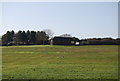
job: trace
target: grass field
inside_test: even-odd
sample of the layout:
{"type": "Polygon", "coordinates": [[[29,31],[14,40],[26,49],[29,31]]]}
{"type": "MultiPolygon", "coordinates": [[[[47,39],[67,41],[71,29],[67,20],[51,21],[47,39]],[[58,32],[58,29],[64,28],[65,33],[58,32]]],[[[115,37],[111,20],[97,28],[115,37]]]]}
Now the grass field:
{"type": "Polygon", "coordinates": [[[8,46],[2,47],[3,53],[2,52],[3,66],[3,79],[11,78],[18,79],[61,79],[117,79],[118,77],[118,46],[112,45],[108,45],[84,46],[54,46],[44,45],[46,46],[40,45],[35,45],[31,46],[8,46]]]}

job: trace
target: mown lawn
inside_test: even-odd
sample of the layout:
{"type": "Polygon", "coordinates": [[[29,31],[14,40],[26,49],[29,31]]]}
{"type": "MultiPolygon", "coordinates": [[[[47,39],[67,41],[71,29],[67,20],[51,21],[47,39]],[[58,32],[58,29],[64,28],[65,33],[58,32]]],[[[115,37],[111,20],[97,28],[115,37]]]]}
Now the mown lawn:
{"type": "Polygon", "coordinates": [[[87,46],[60,46],[38,45],[34,45],[32,46],[6,46],[2,47],[2,51],[3,67],[3,79],[27,79],[117,79],[118,77],[118,46],[116,45],[105,45],[87,46]]]}

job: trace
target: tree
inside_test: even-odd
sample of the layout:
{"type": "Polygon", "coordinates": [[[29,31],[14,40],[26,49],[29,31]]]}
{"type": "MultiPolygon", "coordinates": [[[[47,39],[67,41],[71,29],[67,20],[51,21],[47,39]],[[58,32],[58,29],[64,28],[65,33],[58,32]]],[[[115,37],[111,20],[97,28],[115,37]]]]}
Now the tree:
{"type": "Polygon", "coordinates": [[[62,37],[73,37],[69,34],[61,34],[63,35],[59,35],[62,37]]]}
{"type": "Polygon", "coordinates": [[[114,44],[114,40],[111,38],[103,38],[102,40],[102,44],[107,45],[109,45],[114,44]]]}
{"type": "Polygon", "coordinates": [[[39,31],[37,31],[36,36],[36,44],[41,44],[41,38],[40,40],[41,36],[41,32],[39,31]]]}
{"type": "Polygon", "coordinates": [[[30,36],[30,44],[35,44],[36,40],[36,32],[35,31],[31,31],[30,36]]]}
{"type": "Polygon", "coordinates": [[[14,42],[15,32],[13,30],[9,33],[11,33],[11,42],[13,46],[14,42]]]}
{"type": "Polygon", "coordinates": [[[7,31],[7,33],[3,35],[1,39],[2,39],[2,45],[12,45],[13,38],[14,34],[14,31],[9,32],[11,31],[7,31]]]}
{"type": "Polygon", "coordinates": [[[120,38],[118,38],[115,40],[117,45],[120,45],[120,38]]]}
{"type": "Polygon", "coordinates": [[[0,37],[0,46],[2,46],[2,41],[0,37]]]}
{"type": "Polygon", "coordinates": [[[27,42],[28,45],[30,42],[30,34],[31,34],[29,30],[26,32],[27,38],[26,36],[27,42]]]}
{"type": "Polygon", "coordinates": [[[28,37],[26,33],[25,32],[24,30],[22,33],[22,39],[21,39],[24,45],[25,43],[26,45],[28,38],[28,37]]]}
{"type": "Polygon", "coordinates": [[[47,36],[47,37],[52,38],[54,34],[54,32],[52,30],[48,29],[44,29],[43,32],[45,32],[47,36]]]}
{"type": "Polygon", "coordinates": [[[18,31],[18,34],[17,32],[15,36],[16,38],[16,44],[18,45],[19,44],[23,44],[22,39],[22,31],[18,31]]]}
{"type": "Polygon", "coordinates": [[[39,34],[40,40],[42,45],[46,44],[46,43],[48,39],[48,38],[47,34],[43,31],[42,30],[39,34]]]}

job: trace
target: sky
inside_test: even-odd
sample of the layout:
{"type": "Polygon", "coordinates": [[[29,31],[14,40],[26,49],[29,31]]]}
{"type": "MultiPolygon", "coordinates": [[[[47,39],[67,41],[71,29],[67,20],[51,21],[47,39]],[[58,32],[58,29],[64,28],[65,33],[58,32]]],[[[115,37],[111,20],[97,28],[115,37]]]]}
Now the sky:
{"type": "Polygon", "coordinates": [[[116,2],[3,2],[5,3],[0,3],[0,13],[2,14],[0,22],[0,35],[2,35],[6,33],[6,31],[11,30],[9,31],[13,30],[16,32],[20,30],[25,30],[25,31],[29,30],[40,31],[46,29],[50,29],[54,32],[54,36],[58,36],[64,34],[70,34],[81,39],[82,38],[101,38],[108,37],[117,38],[118,36],[118,3],[116,2]]]}

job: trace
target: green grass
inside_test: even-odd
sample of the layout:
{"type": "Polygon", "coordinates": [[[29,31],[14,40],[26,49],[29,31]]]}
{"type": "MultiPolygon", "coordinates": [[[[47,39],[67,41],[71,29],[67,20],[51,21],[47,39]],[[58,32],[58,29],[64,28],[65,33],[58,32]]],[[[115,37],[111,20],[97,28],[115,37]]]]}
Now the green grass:
{"type": "Polygon", "coordinates": [[[2,60],[3,58],[3,79],[13,78],[16,79],[59,79],[117,79],[118,77],[118,46],[116,45],[108,45],[84,46],[54,46],[44,45],[46,46],[40,45],[35,45],[31,46],[6,46],[2,47],[3,53],[2,60]]]}

